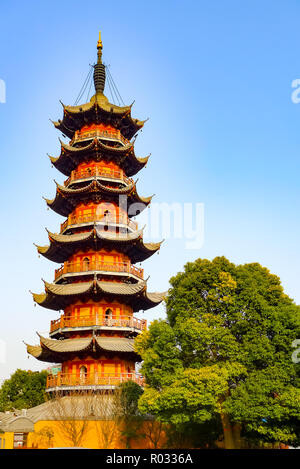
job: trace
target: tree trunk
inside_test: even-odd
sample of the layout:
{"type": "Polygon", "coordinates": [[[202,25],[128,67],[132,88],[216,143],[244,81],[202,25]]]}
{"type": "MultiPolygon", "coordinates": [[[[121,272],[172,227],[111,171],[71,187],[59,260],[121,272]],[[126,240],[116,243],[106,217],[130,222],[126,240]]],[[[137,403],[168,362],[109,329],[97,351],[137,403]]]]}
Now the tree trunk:
{"type": "Polygon", "coordinates": [[[224,448],[227,449],[236,449],[235,440],[233,431],[233,427],[230,421],[228,414],[221,412],[221,420],[223,429],[224,437],[224,448]]]}
{"type": "Polygon", "coordinates": [[[236,423],[233,427],[233,434],[235,449],[241,449],[242,447],[241,430],[241,425],[237,424],[236,423]]]}

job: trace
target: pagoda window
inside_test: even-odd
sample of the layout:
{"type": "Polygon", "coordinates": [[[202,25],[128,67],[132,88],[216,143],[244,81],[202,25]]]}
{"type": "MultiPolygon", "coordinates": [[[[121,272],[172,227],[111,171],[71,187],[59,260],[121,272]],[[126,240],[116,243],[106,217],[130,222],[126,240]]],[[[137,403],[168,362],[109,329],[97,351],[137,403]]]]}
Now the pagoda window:
{"type": "Polygon", "coordinates": [[[81,366],[79,371],[80,373],[80,381],[83,382],[86,380],[87,374],[87,367],[83,365],[84,366],[81,366]]]}
{"type": "Polygon", "coordinates": [[[110,321],[111,323],[113,313],[111,309],[109,307],[105,312],[105,323],[108,325],[110,325],[110,321]]]}
{"type": "Polygon", "coordinates": [[[85,257],[82,262],[83,268],[84,271],[88,271],[89,269],[90,263],[89,258],[85,257]]]}

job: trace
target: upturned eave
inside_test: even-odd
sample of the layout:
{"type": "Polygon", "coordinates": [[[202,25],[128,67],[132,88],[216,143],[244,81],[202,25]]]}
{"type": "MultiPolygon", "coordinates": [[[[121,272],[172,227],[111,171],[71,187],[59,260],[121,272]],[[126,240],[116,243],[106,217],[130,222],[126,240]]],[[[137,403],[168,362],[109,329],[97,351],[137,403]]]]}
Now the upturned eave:
{"type": "Polygon", "coordinates": [[[45,293],[39,294],[32,293],[34,301],[41,306],[48,309],[57,310],[61,310],[78,300],[85,300],[89,297],[95,301],[99,301],[104,298],[110,299],[118,299],[123,302],[132,306],[135,312],[142,310],[146,310],[158,305],[164,298],[167,293],[152,293],[147,291],[147,285],[146,281],[140,281],[133,284],[129,284],[121,282],[109,282],[95,280],[87,282],[81,282],[73,284],[56,284],[45,282],[45,293]]]}
{"type": "Polygon", "coordinates": [[[145,243],[143,240],[143,230],[135,231],[131,233],[111,233],[93,228],[92,230],[82,233],[67,235],[48,232],[49,245],[43,246],[36,245],[38,253],[43,256],[52,261],[61,263],[66,261],[73,254],[78,250],[87,249],[92,249],[96,251],[103,249],[114,250],[126,254],[130,259],[132,264],[144,261],[159,250],[163,241],[155,243],[145,243]]]}

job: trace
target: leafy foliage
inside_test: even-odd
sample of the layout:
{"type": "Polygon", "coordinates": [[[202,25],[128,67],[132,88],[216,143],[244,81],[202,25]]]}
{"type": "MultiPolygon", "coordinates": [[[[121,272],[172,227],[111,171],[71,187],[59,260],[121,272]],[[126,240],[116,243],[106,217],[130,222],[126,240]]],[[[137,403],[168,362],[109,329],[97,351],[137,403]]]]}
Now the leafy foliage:
{"type": "Polygon", "coordinates": [[[45,389],[46,385],[47,371],[35,372],[28,370],[28,371],[17,369],[11,376],[9,379],[5,380],[0,390],[0,411],[3,411],[17,409],[30,408],[45,402],[45,389]]]}
{"type": "Polygon", "coordinates": [[[284,292],[279,278],[257,263],[236,266],[224,257],[217,257],[212,261],[201,259],[186,264],[185,269],[170,280],[171,286],[166,300],[167,320],[153,321],[148,331],[137,337],[135,344],[136,350],[143,358],[142,371],[147,380],[148,386],[138,402],[140,410],[157,416],[160,420],[178,425],[194,424],[199,425],[207,424],[218,418],[224,425],[235,423],[240,425],[245,436],[266,441],[299,444],[300,437],[299,428],[300,410],[299,365],[292,362],[292,341],[300,337],[300,308],[284,292]]]}
{"type": "Polygon", "coordinates": [[[133,381],[128,381],[121,384],[114,394],[119,404],[118,417],[119,428],[121,439],[124,443],[126,449],[130,449],[132,440],[135,440],[140,437],[144,436],[140,432],[143,421],[143,416],[139,414],[138,405],[138,401],[143,392],[142,388],[138,384],[133,381]]]}
{"type": "Polygon", "coordinates": [[[165,425],[167,440],[166,447],[174,449],[199,448],[207,448],[212,449],[217,448],[216,442],[222,430],[222,429],[219,419],[211,419],[210,421],[200,424],[189,422],[185,424],[169,424],[165,425]]]}
{"type": "Polygon", "coordinates": [[[120,415],[125,416],[134,415],[138,415],[138,400],[142,393],[143,393],[143,389],[139,385],[133,381],[130,380],[123,383],[119,387],[119,395],[120,411],[120,415]]]}

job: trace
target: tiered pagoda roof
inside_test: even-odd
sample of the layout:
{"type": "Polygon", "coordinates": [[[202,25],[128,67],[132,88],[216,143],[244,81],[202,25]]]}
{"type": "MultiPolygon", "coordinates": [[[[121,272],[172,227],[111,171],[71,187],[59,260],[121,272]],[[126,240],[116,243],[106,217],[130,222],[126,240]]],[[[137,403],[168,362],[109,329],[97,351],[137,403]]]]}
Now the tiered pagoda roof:
{"type": "Polygon", "coordinates": [[[45,287],[45,293],[39,294],[32,293],[34,301],[45,308],[56,310],[61,310],[75,301],[90,298],[95,301],[99,301],[104,298],[111,299],[120,299],[124,302],[132,307],[134,311],[146,310],[157,305],[163,300],[165,293],[153,293],[147,292],[147,285],[146,281],[142,281],[132,284],[122,282],[116,282],[100,281],[96,279],[88,282],[82,282],[70,284],[57,284],[44,281],[45,287]]]}
{"type": "Polygon", "coordinates": [[[67,106],[62,103],[64,111],[63,119],[56,122],[54,122],[55,127],[72,140],[76,131],[81,129],[82,127],[91,123],[106,123],[121,131],[122,135],[129,140],[142,128],[145,122],[131,117],[131,111],[132,105],[121,107],[111,103],[108,100],[102,93],[96,93],[91,99],[89,103],[82,104],[77,106],[67,106]]]}
{"type": "Polygon", "coordinates": [[[133,264],[139,262],[143,261],[159,250],[162,242],[154,243],[144,243],[142,234],[144,232],[141,230],[130,233],[112,233],[103,231],[93,228],[92,230],[82,233],[67,235],[48,232],[50,245],[44,246],[37,246],[38,253],[50,260],[61,263],[66,261],[69,256],[73,254],[75,250],[93,249],[97,251],[103,248],[109,250],[117,249],[128,256],[133,264]]]}
{"type": "Polygon", "coordinates": [[[130,142],[127,145],[118,147],[104,144],[99,138],[95,138],[85,146],[72,146],[60,141],[61,145],[61,152],[59,157],[57,158],[50,156],[51,163],[61,172],[67,176],[70,176],[71,171],[75,169],[79,163],[88,162],[92,159],[95,161],[107,160],[105,161],[113,161],[119,165],[126,173],[130,177],[134,175],[144,167],[148,161],[149,156],[142,158],[136,158],[134,150],[134,144],[130,142]]]}
{"type": "Polygon", "coordinates": [[[140,361],[139,355],[134,352],[134,339],[115,337],[92,337],[76,338],[60,340],[47,339],[38,334],[40,338],[40,345],[34,346],[27,344],[27,352],[39,360],[47,362],[60,362],[78,356],[78,353],[89,353],[91,356],[96,358],[104,354],[111,355],[118,353],[129,355],[136,361],[140,361]]]}
{"type": "Polygon", "coordinates": [[[97,180],[93,180],[93,181],[82,187],[75,189],[62,186],[56,182],[57,189],[55,198],[51,200],[49,199],[45,199],[48,206],[57,213],[64,216],[68,216],[74,209],[78,203],[87,201],[92,202],[99,202],[104,200],[102,199],[107,199],[111,200],[114,199],[118,200],[119,196],[123,195],[127,195],[127,209],[131,204],[138,203],[140,211],[148,206],[153,196],[147,197],[141,197],[137,194],[135,183],[133,183],[124,187],[114,188],[104,185],[97,180]]]}

